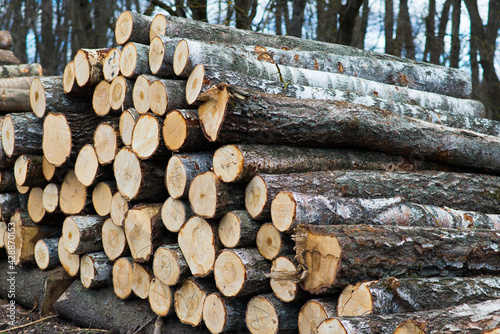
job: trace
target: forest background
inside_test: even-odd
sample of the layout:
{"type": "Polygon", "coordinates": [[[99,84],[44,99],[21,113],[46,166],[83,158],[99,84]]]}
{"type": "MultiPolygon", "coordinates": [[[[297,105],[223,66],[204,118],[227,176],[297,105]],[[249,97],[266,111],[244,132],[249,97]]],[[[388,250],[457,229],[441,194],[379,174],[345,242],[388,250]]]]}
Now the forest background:
{"type": "Polygon", "coordinates": [[[43,66],[45,75],[61,75],[64,68],[80,48],[101,48],[115,46],[114,31],[116,19],[122,11],[128,10],[150,15],[161,13],[267,33],[294,36],[342,44],[450,67],[460,68],[471,74],[473,87],[472,98],[479,99],[485,103],[489,110],[489,117],[500,120],[500,52],[497,48],[500,25],[500,0],[268,0],[163,0],[0,0],[0,30],[9,30],[14,38],[13,52],[23,62],[38,62],[43,66]]]}

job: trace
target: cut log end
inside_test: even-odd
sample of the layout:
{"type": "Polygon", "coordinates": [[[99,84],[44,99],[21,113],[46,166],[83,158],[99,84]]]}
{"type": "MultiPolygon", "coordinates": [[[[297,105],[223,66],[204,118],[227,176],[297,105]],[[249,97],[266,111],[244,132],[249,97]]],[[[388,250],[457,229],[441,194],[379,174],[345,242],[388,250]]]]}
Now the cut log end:
{"type": "Polygon", "coordinates": [[[248,212],[252,218],[258,218],[264,209],[266,205],[267,201],[267,188],[264,179],[259,176],[255,176],[248,184],[245,190],[245,206],[248,212]]]}
{"type": "Polygon", "coordinates": [[[213,163],[214,173],[224,182],[233,182],[238,179],[239,176],[242,171],[244,162],[244,157],[242,153],[238,147],[234,145],[227,145],[220,148],[215,151],[213,159],[213,163]]]}
{"type": "Polygon", "coordinates": [[[153,38],[150,43],[149,54],[149,63],[151,71],[151,73],[156,74],[160,71],[161,68],[163,63],[164,55],[165,51],[163,43],[161,39],[162,38],[153,37],[153,38]]]}
{"type": "Polygon", "coordinates": [[[149,34],[151,43],[153,41],[155,36],[165,36],[167,25],[167,21],[164,15],[162,14],[157,14],[153,19],[151,23],[150,28],[149,34]]]}
{"type": "Polygon", "coordinates": [[[271,213],[272,221],[274,225],[279,231],[284,232],[289,231],[293,227],[293,223],[295,218],[296,210],[296,203],[294,198],[292,194],[288,192],[282,191],[277,194],[271,203],[271,213]]]}
{"type": "Polygon", "coordinates": [[[281,256],[274,259],[271,268],[271,274],[270,285],[276,297],[284,302],[290,302],[294,301],[299,291],[298,283],[295,278],[296,278],[298,273],[296,267],[292,261],[288,258],[284,256],[281,256]]]}
{"type": "Polygon", "coordinates": [[[112,273],[113,288],[115,293],[117,297],[121,299],[125,299],[129,298],[132,294],[133,268],[133,262],[127,258],[120,258],[114,262],[112,273]]]}
{"type": "Polygon", "coordinates": [[[333,333],[338,334],[348,334],[347,330],[345,328],[339,320],[335,318],[329,318],[324,320],[318,325],[316,333],[321,334],[329,334],[333,333]]]}
{"type": "Polygon", "coordinates": [[[123,143],[126,147],[127,146],[131,145],[133,129],[139,116],[138,112],[134,108],[130,108],[121,113],[119,124],[120,135],[123,143]]]}
{"type": "Polygon", "coordinates": [[[279,322],[278,315],[272,303],[265,298],[260,296],[256,296],[251,299],[247,305],[247,308],[245,316],[245,320],[247,327],[252,334],[264,334],[277,333],[279,328],[279,322]]]}
{"type": "Polygon", "coordinates": [[[150,206],[144,209],[138,208],[137,209],[133,208],[127,212],[123,225],[128,244],[130,248],[131,254],[135,261],[142,262],[148,262],[153,253],[152,235],[153,231],[152,232],[151,218],[159,212],[160,207],[156,205],[154,206],[150,206]]]}
{"type": "Polygon", "coordinates": [[[268,260],[274,260],[280,253],[282,246],[282,240],[281,235],[273,225],[269,223],[264,223],[261,227],[257,233],[256,240],[257,249],[262,256],[268,260]]]}
{"type": "Polygon", "coordinates": [[[49,246],[51,245],[47,244],[45,239],[39,239],[35,245],[34,252],[35,259],[36,263],[41,270],[44,270],[48,268],[51,262],[51,257],[53,257],[58,256],[54,253],[53,255],[53,249],[49,246]]]}
{"type": "Polygon", "coordinates": [[[141,75],[136,80],[134,86],[132,95],[133,101],[134,106],[138,113],[143,114],[149,111],[150,107],[149,99],[150,93],[150,81],[145,77],[141,75]]]}
{"type": "Polygon", "coordinates": [[[228,297],[233,297],[237,295],[242,288],[246,278],[246,270],[242,261],[238,255],[229,250],[223,250],[218,256],[214,265],[214,272],[215,282],[217,287],[221,293],[228,297]]]}
{"type": "MultiPolygon", "coordinates": [[[[218,95],[216,99],[210,99],[202,104],[198,109],[198,113],[201,125],[206,137],[213,142],[217,140],[218,134],[221,126],[223,122],[225,116],[227,103],[229,99],[230,95],[226,87],[224,87],[218,91],[218,95]]],[[[189,86],[188,84],[186,90],[189,86]]]]}
{"type": "Polygon", "coordinates": [[[46,107],[45,92],[42,82],[39,78],[34,78],[30,86],[30,101],[31,107],[35,115],[39,118],[43,118],[45,114],[46,107]]]}
{"type": "Polygon", "coordinates": [[[163,317],[168,315],[173,309],[173,297],[172,292],[170,286],[166,285],[159,280],[154,277],[151,281],[148,299],[151,307],[152,311],[156,314],[163,317]]]}
{"type": "Polygon", "coordinates": [[[203,319],[205,324],[211,333],[221,333],[225,330],[228,314],[223,299],[216,293],[212,293],[207,296],[204,303],[203,310],[203,319]]]}
{"type": "Polygon", "coordinates": [[[152,112],[157,115],[162,116],[166,113],[168,104],[168,95],[166,91],[165,87],[162,82],[157,80],[152,83],[149,87],[148,98],[148,104],[152,112]]]}
{"type": "Polygon", "coordinates": [[[394,332],[394,334],[425,334],[425,332],[421,327],[417,321],[413,320],[408,320],[398,325],[394,332]]]}
{"type": "Polygon", "coordinates": [[[206,297],[206,293],[191,279],[187,279],[174,293],[174,307],[176,314],[181,322],[193,326],[198,326],[202,320],[203,304],[206,297]]]}
{"type": "Polygon", "coordinates": [[[33,222],[37,223],[41,222],[44,217],[46,212],[43,203],[43,188],[36,187],[31,189],[29,194],[28,201],[28,213],[33,222]]]}
{"type": "Polygon", "coordinates": [[[214,173],[210,172],[204,172],[206,173],[199,174],[192,180],[188,195],[190,204],[196,214],[202,217],[209,218],[215,215],[217,207],[217,183],[219,181],[214,173]]]}
{"type": "Polygon", "coordinates": [[[124,197],[118,192],[116,192],[113,196],[111,201],[110,214],[114,224],[117,226],[123,226],[123,222],[125,218],[126,214],[129,209],[129,205],[128,202],[125,197],[124,197]]]}
{"type": "Polygon", "coordinates": [[[72,277],[78,276],[80,265],[80,256],[76,254],[72,254],[68,252],[65,248],[63,244],[62,237],[58,244],[58,256],[61,264],[67,273],[72,277]]]}
{"type": "Polygon", "coordinates": [[[66,175],[60,189],[60,193],[59,204],[61,211],[67,215],[78,214],[85,208],[87,196],[87,187],[80,182],[76,176],[74,171],[70,170],[66,175]]]}
{"type": "Polygon", "coordinates": [[[118,140],[117,132],[113,126],[114,125],[104,123],[99,124],[94,133],[94,146],[95,150],[98,160],[101,165],[105,165],[111,163],[115,158],[119,143],[118,140]]]}
{"type": "Polygon", "coordinates": [[[63,225],[62,236],[62,242],[64,247],[69,253],[73,254],[77,250],[80,243],[80,230],[75,220],[68,216],[64,221],[63,225]]]}
{"type": "Polygon", "coordinates": [[[51,181],[55,173],[56,167],[53,165],[49,163],[45,157],[43,157],[42,166],[43,174],[45,178],[47,181],[51,181]]]}
{"type": "Polygon", "coordinates": [[[17,184],[16,185],[17,190],[20,194],[24,195],[28,193],[30,189],[30,187],[28,186],[21,186],[17,184]]]}
{"type": "Polygon", "coordinates": [[[68,158],[71,154],[72,140],[71,130],[66,118],[63,114],[53,114],[51,113],[45,117],[43,127],[43,136],[42,147],[44,156],[49,163],[55,166],[60,166],[65,163],[68,158]]]}
{"type": "Polygon", "coordinates": [[[175,50],[174,55],[173,63],[174,73],[179,76],[183,73],[186,67],[187,63],[189,59],[189,49],[188,44],[185,40],[181,40],[177,45],[175,50]]]}
{"type": "Polygon", "coordinates": [[[147,299],[149,295],[150,288],[150,284],[153,277],[152,273],[145,267],[139,264],[134,262],[133,264],[132,279],[132,290],[136,296],[142,299],[147,299]]]}
{"type": "Polygon", "coordinates": [[[101,216],[105,216],[110,215],[113,192],[109,184],[105,182],[99,182],[94,188],[92,194],[92,200],[94,208],[97,214],[101,216]]]}
{"type": "Polygon", "coordinates": [[[186,171],[183,163],[180,157],[176,156],[172,156],[169,160],[167,166],[165,176],[165,183],[169,194],[173,199],[177,199],[183,196],[186,191],[187,181],[186,171]]]}
{"type": "Polygon", "coordinates": [[[203,85],[204,77],[205,73],[203,64],[198,64],[194,69],[189,76],[187,81],[186,88],[186,99],[187,103],[191,105],[196,102],[201,92],[203,85]]]}
{"type": "Polygon", "coordinates": [[[127,82],[125,77],[120,75],[115,78],[112,82],[109,89],[109,100],[111,109],[116,110],[120,110],[125,100],[127,93],[127,82]]]}
{"type": "Polygon", "coordinates": [[[81,87],[87,85],[89,82],[91,73],[91,69],[87,55],[87,52],[83,51],[84,50],[79,50],[76,54],[74,58],[75,68],[75,76],[77,84],[81,87]]]}
{"type": "Polygon", "coordinates": [[[1,127],[2,141],[3,150],[7,156],[11,157],[14,152],[15,144],[15,130],[12,118],[8,115],[4,117],[3,122],[1,127]]]}
{"type": "Polygon", "coordinates": [[[160,146],[160,139],[161,134],[160,125],[157,119],[153,116],[149,114],[145,114],[140,116],[134,128],[132,135],[132,143],[131,145],[132,149],[140,159],[147,159],[153,156],[160,146]]]}
{"type": "Polygon", "coordinates": [[[83,255],[80,260],[80,277],[82,284],[85,288],[90,288],[91,285],[96,276],[96,272],[94,267],[94,263],[93,259],[89,256],[87,255],[83,255]]]}
{"type": "Polygon", "coordinates": [[[99,164],[97,156],[94,147],[90,144],[86,144],[80,151],[77,157],[75,165],[75,174],[77,178],[83,185],[88,186],[92,185],[97,175],[99,164]]]}
{"type": "Polygon", "coordinates": [[[110,100],[110,90],[111,84],[106,81],[101,81],[95,88],[93,93],[92,102],[92,106],[94,111],[97,115],[102,116],[108,115],[111,109],[110,100]]]}
{"type": "Polygon", "coordinates": [[[127,11],[123,11],[119,16],[116,23],[115,32],[115,38],[118,45],[122,45],[126,43],[129,39],[132,33],[133,27],[133,18],[131,12],[127,11]]]}
{"type": "Polygon", "coordinates": [[[104,60],[103,69],[103,75],[105,80],[109,82],[111,82],[114,78],[120,74],[120,69],[119,65],[120,59],[120,49],[116,48],[113,48],[106,56],[104,60]]]}
{"type": "Polygon", "coordinates": [[[364,282],[353,285],[347,285],[342,292],[339,297],[338,304],[338,316],[360,316],[371,315],[373,308],[373,302],[371,293],[368,287],[372,282],[364,282]]]}
{"type": "Polygon", "coordinates": [[[56,211],[59,205],[59,187],[54,183],[50,183],[44,188],[43,192],[42,199],[43,206],[47,212],[52,213],[56,211]]]}
{"type": "Polygon", "coordinates": [[[135,43],[127,43],[123,48],[121,52],[120,59],[120,71],[124,77],[131,77],[134,73],[135,68],[137,63],[137,51],[135,43]]]}
{"type": "MultiPolygon", "coordinates": [[[[20,155],[16,160],[14,167],[14,177],[18,185],[24,185],[27,179],[28,175],[28,165],[29,157],[25,155],[20,155]]],[[[4,133],[2,128],[2,135],[4,133]]]]}
{"type": "Polygon", "coordinates": [[[169,150],[175,151],[182,147],[185,142],[187,138],[188,132],[187,122],[180,111],[174,110],[166,115],[162,131],[165,145],[169,150]]]}
{"type": "Polygon", "coordinates": [[[240,220],[236,214],[229,212],[222,218],[219,224],[218,228],[218,232],[220,240],[223,245],[228,248],[232,248],[237,246],[240,240],[241,234],[241,224],[240,220]]]}
{"type": "Polygon", "coordinates": [[[153,271],[155,276],[164,283],[170,286],[172,286],[178,283],[181,272],[181,268],[179,267],[177,254],[171,250],[166,248],[160,247],[155,253],[153,261],[153,271]]]}
{"type": "Polygon", "coordinates": [[[113,167],[118,189],[124,198],[128,200],[133,199],[139,191],[142,179],[141,166],[139,160],[133,152],[129,149],[121,149],[116,156],[113,167]]]}
{"type": "MultiPolygon", "coordinates": [[[[321,323],[330,316],[325,309],[322,304],[322,303],[314,299],[311,299],[305,303],[302,307],[299,312],[298,321],[299,332],[306,334],[312,334],[316,333],[317,327],[321,323]]],[[[333,331],[328,333],[338,333],[333,331]]]]}
{"type": "Polygon", "coordinates": [[[174,232],[178,232],[189,217],[188,216],[188,212],[186,212],[186,204],[181,200],[179,200],[169,197],[164,203],[162,207],[161,214],[162,220],[165,226],[169,231],[174,232]]]}
{"type": "Polygon", "coordinates": [[[74,88],[74,86],[76,78],[74,61],[70,61],[65,67],[63,74],[63,89],[66,94],[69,94],[74,88]]]}
{"type": "Polygon", "coordinates": [[[102,240],[104,251],[108,258],[113,261],[123,255],[125,250],[127,247],[126,237],[123,228],[114,224],[111,218],[107,218],[102,227],[102,240]]]}

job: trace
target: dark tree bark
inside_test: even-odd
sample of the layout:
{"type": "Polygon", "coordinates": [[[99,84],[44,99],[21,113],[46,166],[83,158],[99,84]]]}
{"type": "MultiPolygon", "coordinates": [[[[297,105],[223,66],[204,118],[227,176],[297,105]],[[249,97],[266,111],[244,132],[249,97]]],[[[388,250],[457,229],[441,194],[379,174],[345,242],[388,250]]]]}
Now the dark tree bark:
{"type": "Polygon", "coordinates": [[[454,0],[453,6],[452,17],[452,33],[451,40],[450,63],[450,67],[457,68],[459,67],[460,47],[460,37],[459,35],[461,19],[461,0],[454,0]]]}
{"type": "MultiPolygon", "coordinates": [[[[192,17],[194,20],[207,22],[208,21],[207,14],[207,1],[205,0],[187,0],[187,5],[190,9],[192,14],[192,17]]],[[[176,8],[180,7],[179,6],[178,7],[176,3],[176,8]]]]}
{"type": "Polygon", "coordinates": [[[316,3],[317,18],[318,20],[316,33],[317,35],[317,40],[321,41],[330,42],[335,42],[337,39],[338,28],[337,30],[338,20],[337,16],[340,9],[337,1],[332,1],[327,5],[325,0],[317,0],[316,3]]]}
{"type": "Polygon", "coordinates": [[[450,7],[453,0],[448,0],[444,3],[438,28],[438,32],[436,38],[435,36],[434,42],[430,51],[430,62],[434,64],[440,64],[440,59],[444,52],[444,38],[446,34],[446,29],[448,24],[450,7]]]}
{"type": "Polygon", "coordinates": [[[346,4],[342,6],[339,17],[339,28],[337,40],[337,43],[345,45],[352,45],[354,28],[359,11],[360,8],[363,3],[363,0],[349,0],[346,4]]]}
{"type": "Polygon", "coordinates": [[[287,25],[287,34],[291,36],[301,37],[302,33],[302,29],[304,21],[304,16],[305,6],[308,1],[302,0],[293,0],[293,5],[291,22],[289,28],[287,25]]]}
{"type": "Polygon", "coordinates": [[[234,5],[235,14],[236,18],[236,28],[242,29],[251,30],[252,21],[255,16],[257,12],[257,0],[235,0],[234,5]]]}
{"type": "Polygon", "coordinates": [[[41,0],[41,32],[40,55],[40,59],[41,63],[45,70],[45,75],[54,75],[54,60],[55,56],[54,51],[54,46],[55,42],[54,33],[52,28],[53,20],[53,9],[52,0],[41,0]]]}
{"type": "Polygon", "coordinates": [[[400,5],[398,17],[398,22],[397,26],[396,39],[394,47],[395,54],[399,56],[403,54],[404,58],[415,59],[415,47],[413,39],[413,32],[409,14],[408,5],[408,0],[400,0],[400,5]]]}
{"type": "Polygon", "coordinates": [[[435,27],[436,5],[436,0],[430,0],[428,8],[428,15],[425,20],[426,33],[425,34],[426,37],[425,42],[425,47],[423,57],[423,61],[427,62],[429,59],[431,51],[435,42],[435,27]]]}
{"type": "Polygon", "coordinates": [[[363,0],[363,6],[362,13],[361,17],[357,20],[355,29],[354,38],[352,45],[360,49],[365,49],[365,39],[368,26],[368,20],[370,11],[369,4],[369,0],[363,0]]]}
{"type": "Polygon", "coordinates": [[[394,5],[393,0],[385,0],[385,10],[384,23],[385,45],[385,53],[390,54],[395,54],[393,49],[394,47],[393,32],[394,34],[394,5]]]}

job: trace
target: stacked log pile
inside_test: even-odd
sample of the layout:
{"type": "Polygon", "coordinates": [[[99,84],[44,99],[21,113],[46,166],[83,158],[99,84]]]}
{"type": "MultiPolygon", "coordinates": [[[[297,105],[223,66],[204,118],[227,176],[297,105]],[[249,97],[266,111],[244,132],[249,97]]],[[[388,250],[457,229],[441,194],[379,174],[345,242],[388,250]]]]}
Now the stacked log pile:
{"type": "Polygon", "coordinates": [[[62,315],[84,325],[159,333],[162,327],[176,332],[327,333],[416,333],[456,332],[492,333],[500,330],[500,245],[498,240],[500,223],[500,123],[484,118],[484,105],[469,99],[471,80],[461,71],[353,49],[348,47],[281,36],[271,36],[160,15],[153,18],[125,11],[118,19],[115,34],[118,48],[80,49],[60,77],[38,77],[31,82],[29,95],[32,112],[7,114],[2,131],[2,219],[6,245],[14,233],[15,263],[26,268],[36,263],[42,271],[62,266],[66,273],[53,308],[62,315]]]}

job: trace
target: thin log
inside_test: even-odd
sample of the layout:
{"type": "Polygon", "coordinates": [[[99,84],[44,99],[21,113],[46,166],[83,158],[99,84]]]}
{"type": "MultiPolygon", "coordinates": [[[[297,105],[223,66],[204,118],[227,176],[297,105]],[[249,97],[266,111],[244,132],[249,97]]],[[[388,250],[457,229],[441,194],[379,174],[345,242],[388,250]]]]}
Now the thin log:
{"type": "Polygon", "coordinates": [[[78,50],[74,58],[76,83],[81,87],[93,85],[98,83],[104,79],[103,70],[103,66],[106,55],[110,52],[110,48],[104,49],[82,49],[78,50]]]}
{"type": "Polygon", "coordinates": [[[113,196],[111,201],[110,214],[114,224],[117,226],[123,226],[123,221],[129,209],[129,203],[126,199],[126,198],[121,195],[120,192],[116,192],[113,196]]]}
{"type": "Polygon", "coordinates": [[[135,125],[133,130],[132,137],[131,148],[138,158],[143,160],[153,158],[162,160],[171,156],[171,153],[162,143],[161,119],[156,115],[149,113],[140,116],[135,125]]]}
{"type": "Polygon", "coordinates": [[[216,291],[216,289],[213,282],[198,278],[189,278],[174,292],[174,308],[177,316],[182,323],[188,324],[194,327],[198,326],[202,320],[203,307],[206,296],[216,291]]]}
{"type": "Polygon", "coordinates": [[[236,332],[244,332],[246,329],[242,323],[242,318],[244,317],[246,305],[246,300],[241,298],[226,298],[217,293],[210,293],[205,299],[203,307],[203,321],[211,333],[236,332]]]}
{"type": "Polygon", "coordinates": [[[10,112],[31,112],[30,98],[28,89],[10,89],[2,88],[0,91],[0,112],[4,114],[10,112]]]}
{"type": "Polygon", "coordinates": [[[2,126],[2,143],[5,154],[10,157],[17,157],[22,154],[36,154],[40,155],[42,152],[42,137],[43,121],[30,112],[24,113],[12,113],[5,116],[2,126]]]}
{"type": "Polygon", "coordinates": [[[114,78],[120,74],[120,57],[122,48],[123,47],[119,46],[111,49],[108,53],[105,58],[103,66],[103,74],[104,78],[107,82],[111,82],[114,78]]]}
{"type": "Polygon", "coordinates": [[[123,48],[121,52],[120,59],[120,71],[122,75],[133,80],[142,74],[152,74],[149,65],[148,54],[149,56],[149,45],[147,45],[135,42],[128,42],[123,48]]]}
{"type": "Polygon", "coordinates": [[[116,183],[109,181],[102,181],[97,184],[94,188],[92,192],[92,202],[95,210],[97,214],[104,217],[109,215],[111,210],[111,204],[113,195],[116,191],[116,183]]]}
{"type": "Polygon", "coordinates": [[[293,252],[293,243],[289,235],[279,232],[273,224],[269,223],[264,223],[261,227],[257,233],[256,240],[256,244],[257,248],[262,256],[267,259],[271,261],[281,255],[289,254],[293,252]]]}
{"type": "Polygon", "coordinates": [[[102,240],[104,251],[107,257],[112,261],[129,254],[129,250],[124,230],[122,226],[117,226],[113,223],[111,218],[109,218],[104,221],[102,228],[102,240]]]}
{"type": "Polygon", "coordinates": [[[244,247],[255,246],[256,244],[257,233],[261,227],[262,223],[251,218],[245,210],[235,210],[224,215],[219,223],[218,229],[218,233],[221,243],[227,248],[240,248],[244,247]]]}
{"type": "Polygon", "coordinates": [[[205,150],[213,148],[213,147],[205,137],[200,124],[200,120],[196,111],[196,110],[185,109],[171,110],[166,116],[162,127],[164,143],[169,150],[183,152],[193,152],[205,150]]]}
{"type": "Polygon", "coordinates": [[[76,254],[72,254],[67,251],[64,246],[61,238],[59,238],[58,247],[58,257],[61,264],[64,269],[69,276],[74,277],[78,275],[80,267],[80,255],[76,254]]]}
{"type": "Polygon", "coordinates": [[[149,62],[150,68],[152,73],[158,76],[168,78],[174,78],[175,76],[173,66],[173,62],[175,51],[176,46],[180,39],[163,36],[156,36],[151,39],[149,53],[149,62]]]}
{"type": "Polygon", "coordinates": [[[97,215],[89,215],[85,216],[68,216],[64,221],[62,231],[62,241],[65,248],[70,254],[83,254],[93,252],[98,252],[103,250],[102,243],[102,235],[101,230],[105,219],[97,215]]]}
{"type": "Polygon", "coordinates": [[[337,303],[336,298],[327,297],[325,298],[311,299],[305,303],[302,307],[299,312],[298,319],[298,325],[299,333],[304,334],[315,334],[318,326],[321,323],[326,319],[338,316],[337,315],[337,303]]]}
{"type": "Polygon", "coordinates": [[[9,65],[0,65],[0,78],[26,77],[35,76],[43,76],[43,69],[40,64],[35,63],[33,64],[9,65]]]}
{"type": "Polygon", "coordinates": [[[10,32],[3,30],[5,31],[0,31],[0,49],[8,50],[11,49],[13,42],[12,36],[10,32]]]}
{"type": "Polygon", "coordinates": [[[175,199],[187,198],[190,186],[194,178],[200,173],[206,172],[212,169],[213,151],[208,151],[204,152],[182,154],[178,153],[174,154],[168,161],[165,176],[165,184],[170,196],[175,199]]]}
{"type": "Polygon", "coordinates": [[[130,146],[132,141],[132,137],[133,129],[140,115],[134,108],[130,108],[123,111],[120,117],[119,126],[120,136],[124,146],[130,146]]]}
{"type": "Polygon", "coordinates": [[[44,186],[48,183],[43,174],[43,157],[36,155],[28,155],[24,154],[19,156],[16,160],[14,168],[14,176],[17,184],[21,186],[37,187],[44,186]]]}
{"type": "Polygon", "coordinates": [[[107,286],[112,280],[112,262],[109,260],[104,252],[95,252],[86,254],[81,257],[80,272],[80,277],[83,287],[90,289],[107,286]]]}
{"type": "Polygon", "coordinates": [[[50,183],[44,188],[42,198],[42,203],[45,210],[50,213],[59,212],[58,207],[59,209],[59,206],[60,186],[54,183],[50,183]]]}
{"type": "MultiPolygon", "coordinates": [[[[20,204],[19,197],[18,193],[13,192],[11,193],[4,193],[0,194],[0,221],[8,222],[13,214],[14,214],[16,209],[18,208],[20,204]]],[[[2,234],[0,231],[0,241],[3,241],[2,234]]]]}
{"type": "Polygon", "coordinates": [[[162,317],[170,315],[174,313],[174,300],[172,292],[171,287],[165,284],[156,278],[153,278],[151,281],[148,299],[152,310],[154,313],[162,317]]]}
{"type": "Polygon", "coordinates": [[[145,114],[150,110],[149,97],[149,93],[150,87],[155,80],[157,80],[157,77],[147,74],[143,74],[138,76],[135,82],[133,90],[133,103],[136,110],[141,114],[145,114]]]}
{"type": "Polygon", "coordinates": [[[87,195],[87,187],[82,184],[77,178],[74,171],[70,170],[66,175],[62,184],[60,188],[59,197],[59,206],[62,212],[67,215],[74,215],[79,214],[84,211],[88,204],[87,195]]]}
{"type": "Polygon", "coordinates": [[[110,106],[112,110],[121,111],[133,107],[133,89],[134,81],[126,78],[120,75],[114,78],[109,89],[109,98],[110,106]]]}
{"type": "Polygon", "coordinates": [[[148,102],[152,112],[157,115],[162,116],[168,112],[175,109],[186,109],[190,107],[186,100],[185,94],[186,90],[186,81],[180,80],[163,79],[161,80],[155,80],[151,85],[149,89],[148,102]]]}
{"type": "Polygon", "coordinates": [[[365,280],[376,280],[388,275],[398,278],[413,275],[421,277],[448,276],[468,276],[482,274],[496,274],[499,270],[494,259],[500,256],[494,245],[497,232],[488,230],[457,230],[436,228],[360,225],[317,226],[309,225],[301,225],[295,230],[294,237],[297,260],[307,271],[302,273],[305,278],[302,283],[305,290],[314,293],[330,287],[343,288],[349,284],[365,280]]]}
{"type": "Polygon", "coordinates": [[[31,83],[35,77],[36,76],[31,76],[27,77],[21,77],[3,78],[0,82],[0,88],[4,89],[12,89],[29,90],[30,88],[31,83]]]}
{"type": "Polygon", "coordinates": [[[59,238],[51,238],[47,239],[39,239],[35,245],[34,254],[37,265],[41,270],[51,269],[56,267],[60,265],[58,253],[58,248],[59,238]]]}
{"type": "Polygon", "coordinates": [[[114,159],[119,148],[122,144],[119,134],[119,119],[113,119],[108,122],[105,122],[98,125],[94,133],[93,142],[94,142],[94,146],[99,163],[99,164],[104,165],[110,164],[114,159]]]}
{"type": "Polygon", "coordinates": [[[123,257],[116,260],[113,265],[112,275],[113,287],[114,292],[117,297],[121,299],[128,299],[133,297],[132,285],[133,267],[134,262],[132,258],[127,257],[123,257]]]}
{"type": "Polygon", "coordinates": [[[191,274],[187,263],[178,244],[167,244],[159,247],[155,252],[153,260],[153,268],[154,276],[163,283],[169,286],[172,286],[182,284],[191,274]]]}
{"type": "MultiPolygon", "coordinates": [[[[280,256],[273,260],[269,274],[267,274],[270,279],[270,286],[275,296],[282,301],[287,303],[305,300],[311,298],[310,294],[301,289],[297,275],[299,271],[296,261],[293,259],[294,255],[286,255],[284,256],[280,256]]],[[[299,324],[300,322],[300,313],[299,315],[299,324]]]]}
{"type": "Polygon", "coordinates": [[[300,306],[294,303],[284,303],[271,294],[267,294],[263,295],[259,295],[254,297],[248,302],[246,311],[245,320],[247,327],[252,334],[255,334],[291,332],[297,333],[297,319],[300,306]]]}
{"type": "Polygon", "coordinates": [[[110,90],[111,84],[106,81],[102,81],[97,84],[94,90],[92,98],[92,107],[96,115],[102,116],[106,116],[111,112],[110,95],[110,90]]]}
{"type": "Polygon", "coordinates": [[[121,13],[116,22],[115,33],[115,37],[117,44],[122,45],[128,42],[135,42],[145,44],[149,44],[149,30],[153,17],[143,15],[133,12],[125,11],[121,13]]]}
{"type": "Polygon", "coordinates": [[[161,214],[162,220],[165,226],[169,231],[174,232],[178,232],[187,220],[188,220],[195,215],[188,201],[183,200],[179,200],[169,197],[164,203],[161,210],[161,214]]]}
{"type": "Polygon", "coordinates": [[[150,287],[150,283],[153,277],[152,271],[150,270],[149,266],[140,264],[134,261],[132,272],[132,290],[136,296],[142,299],[148,299],[150,287]]]}

